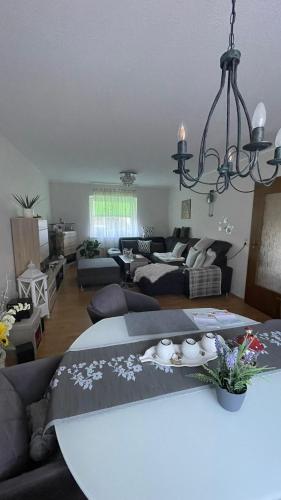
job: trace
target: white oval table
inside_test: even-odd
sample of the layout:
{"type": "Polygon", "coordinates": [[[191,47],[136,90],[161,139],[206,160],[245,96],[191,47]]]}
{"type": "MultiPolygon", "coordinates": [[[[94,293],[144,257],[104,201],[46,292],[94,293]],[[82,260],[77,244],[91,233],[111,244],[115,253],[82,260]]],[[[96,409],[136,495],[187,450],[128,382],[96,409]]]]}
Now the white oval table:
{"type": "MultiPolygon", "coordinates": [[[[236,413],[226,412],[216,401],[215,391],[207,387],[185,394],[173,394],[157,400],[148,400],[130,406],[115,408],[95,415],[79,417],[73,420],[56,423],[57,436],[63,454],[69,468],[84,494],[92,500],[281,500],[281,429],[281,372],[275,372],[264,377],[257,378],[249,390],[242,409],[236,413]]],[[[71,350],[81,349],[138,340],[138,337],[128,337],[124,317],[118,317],[101,321],[84,332],[72,345],[71,350]]]]}

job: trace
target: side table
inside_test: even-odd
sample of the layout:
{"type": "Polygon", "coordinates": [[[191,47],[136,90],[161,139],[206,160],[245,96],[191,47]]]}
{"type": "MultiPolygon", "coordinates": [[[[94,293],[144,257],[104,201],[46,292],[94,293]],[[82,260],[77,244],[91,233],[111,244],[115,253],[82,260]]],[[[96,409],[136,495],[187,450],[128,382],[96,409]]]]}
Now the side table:
{"type": "Polygon", "coordinates": [[[24,319],[14,324],[9,336],[10,341],[15,347],[32,341],[35,356],[36,358],[37,348],[41,340],[42,334],[42,327],[40,313],[40,308],[34,308],[32,316],[30,318],[24,319]]]}

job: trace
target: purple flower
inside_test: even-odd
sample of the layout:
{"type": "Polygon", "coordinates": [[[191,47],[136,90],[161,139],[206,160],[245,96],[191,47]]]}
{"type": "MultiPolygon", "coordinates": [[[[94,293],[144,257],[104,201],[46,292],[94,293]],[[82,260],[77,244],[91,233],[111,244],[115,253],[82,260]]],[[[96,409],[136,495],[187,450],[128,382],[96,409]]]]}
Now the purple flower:
{"type": "Polygon", "coordinates": [[[218,356],[219,355],[223,355],[224,353],[223,345],[221,341],[217,335],[216,334],[215,340],[215,344],[218,356]]]}
{"type": "Polygon", "coordinates": [[[244,354],[243,360],[244,364],[251,364],[255,362],[256,362],[257,357],[257,353],[253,351],[249,350],[244,354]]]}
{"type": "Polygon", "coordinates": [[[225,359],[226,365],[229,370],[233,369],[236,363],[238,354],[238,347],[235,347],[230,353],[226,354],[225,359]]]}

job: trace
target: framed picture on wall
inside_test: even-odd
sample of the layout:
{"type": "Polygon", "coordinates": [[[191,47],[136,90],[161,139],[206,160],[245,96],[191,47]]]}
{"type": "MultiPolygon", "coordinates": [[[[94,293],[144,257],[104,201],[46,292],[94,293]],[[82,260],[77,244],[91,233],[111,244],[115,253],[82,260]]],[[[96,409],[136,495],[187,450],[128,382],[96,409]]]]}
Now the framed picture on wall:
{"type": "Polygon", "coordinates": [[[187,199],[182,201],[181,212],[181,218],[184,219],[191,219],[191,199],[187,199]]]}

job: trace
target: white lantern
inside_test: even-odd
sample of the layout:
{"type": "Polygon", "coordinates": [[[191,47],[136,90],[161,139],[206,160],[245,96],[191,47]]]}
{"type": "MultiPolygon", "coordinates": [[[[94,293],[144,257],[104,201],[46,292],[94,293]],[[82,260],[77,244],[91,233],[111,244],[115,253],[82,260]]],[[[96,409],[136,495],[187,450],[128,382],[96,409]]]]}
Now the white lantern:
{"type": "Polygon", "coordinates": [[[25,271],[17,278],[19,295],[20,298],[28,297],[32,297],[33,306],[40,309],[41,317],[48,316],[49,318],[48,294],[47,285],[47,275],[43,273],[38,269],[36,267],[34,263],[30,262],[25,271]]]}

